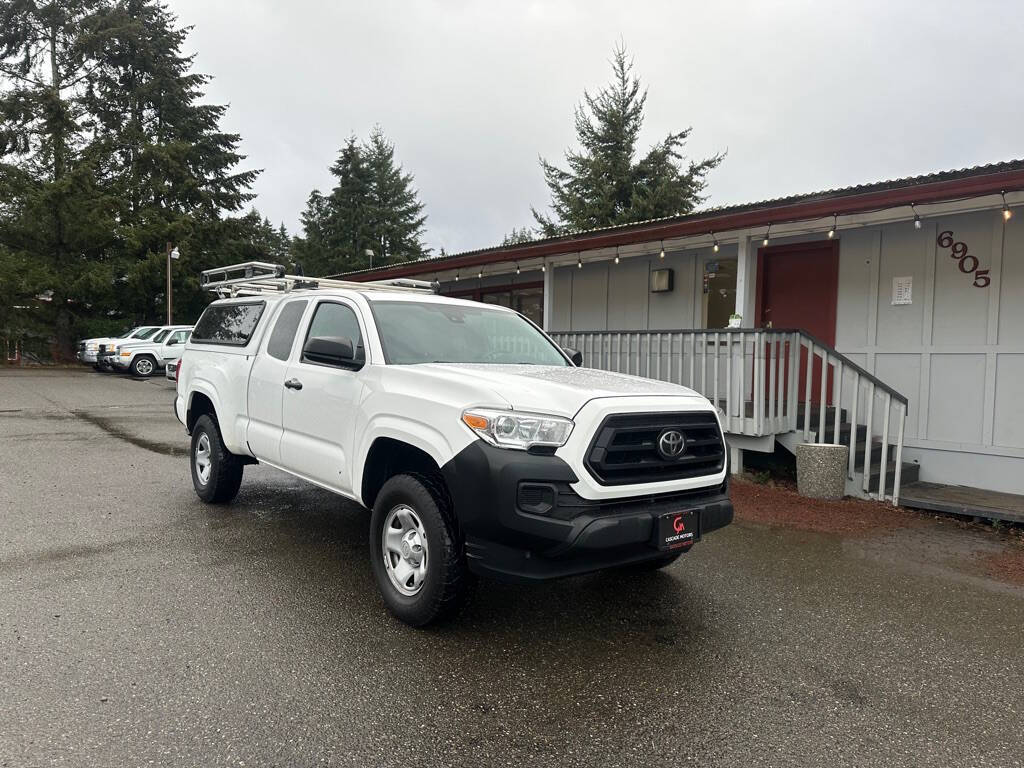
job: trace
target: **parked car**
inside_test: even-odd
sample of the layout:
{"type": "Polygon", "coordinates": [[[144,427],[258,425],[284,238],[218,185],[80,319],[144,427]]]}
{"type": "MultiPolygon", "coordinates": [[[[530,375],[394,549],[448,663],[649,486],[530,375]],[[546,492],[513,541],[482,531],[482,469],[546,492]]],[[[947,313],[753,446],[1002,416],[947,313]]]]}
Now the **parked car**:
{"type": "Polygon", "coordinates": [[[122,372],[129,372],[134,376],[147,377],[166,367],[168,362],[175,361],[179,358],[193,326],[163,326],[149,339],[142,341],[129,340],[116,345],[111,357],[115,370],[122,372]]]}
{"type": "Polygon", "coordinates": [[[245,464],[266,463],[370,508],[370,558],[374,577],[388,607],[399,618],[416,627],[457,611],[476,575],[515,581],[538,581],[615,567],[660,568],[673,563],[705,535],[732,522],[726,452],[718,411],[701,394],[677,385],[579,367],[580,353],[560,348],[532,322],[511,309],[440,296],[408,280],[392,284],[350,283],[283,276],[283,268],[252,263],[203,273],[206,287],[241,295],[212,302],[197,323],[179,365],[175,410],[191,437],[190,463],[194,490],[205,503],[226,503],[238,493],[245,464]],[[259,267],[274,270],[261,278],[259,267]],[[248,280],[229,278],[240,271],[248,280]]]}
{"type": "Polygon", "coordinates": [[[100,358],[108,356],[108,352],[113,350],[111,345],[129,340],[142,340],[147,339],[159,331],[160,326],[142,326],[133,328],[120,336],[108,337],[99,337],[78,341],[77,359],[84,364],[91,365],[98,370],[102,370],[109,365],[100,358]]]}
{"type": "Polygon", "coordinates": [[[172,381],[176,381],[176,372],[178,364],[178,361],[169,361],[165,368],[165,378],[172,381]]]}

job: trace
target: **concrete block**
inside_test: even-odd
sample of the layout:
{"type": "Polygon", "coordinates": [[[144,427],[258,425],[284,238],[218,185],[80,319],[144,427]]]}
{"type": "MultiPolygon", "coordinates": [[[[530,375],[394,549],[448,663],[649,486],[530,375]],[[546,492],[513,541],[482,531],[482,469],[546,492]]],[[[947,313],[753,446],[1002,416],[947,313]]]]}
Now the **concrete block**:
{"type": "Polygon", "coordinates": [[[849,450],[846,445],[803,443],[796,446],[797,479],[798,491],[804,497],[823,499],[841,499],[844,495],[847,473],[849,450]]]}

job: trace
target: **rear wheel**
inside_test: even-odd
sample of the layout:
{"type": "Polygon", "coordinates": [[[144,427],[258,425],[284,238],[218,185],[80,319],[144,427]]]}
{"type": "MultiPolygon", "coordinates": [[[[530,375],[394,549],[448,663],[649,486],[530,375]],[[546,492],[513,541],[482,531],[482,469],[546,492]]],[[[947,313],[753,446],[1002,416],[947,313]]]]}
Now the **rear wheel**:
{"type": "Polygon", "coordinates": [[[215,419],[208,415],[202,415],[193,427],[190,456],[191,472],[195,491],[202,501],[213,504],[230,502],[237,494],[242,480],[244,465],[240,459],[225,448],[215,419]]]}
{"type": "Polygon", "coordinates": [[[463,543],[442,480],[426,475],[402,474],[389,479],[378,494],[373,509],[370,530],[370,550],[373,573],[386,604],[395,616],[408,624],[418,627],[455,615],[468,600],[475,582],[466,565],[463,543]]]}
{"type": "Polygon", "coordinates": [[[131,372],[134,376],[145,377],[152,375],[156,367],[153,359],[147,356],[140,356],[133,361],[131,365],[131,372]]]}

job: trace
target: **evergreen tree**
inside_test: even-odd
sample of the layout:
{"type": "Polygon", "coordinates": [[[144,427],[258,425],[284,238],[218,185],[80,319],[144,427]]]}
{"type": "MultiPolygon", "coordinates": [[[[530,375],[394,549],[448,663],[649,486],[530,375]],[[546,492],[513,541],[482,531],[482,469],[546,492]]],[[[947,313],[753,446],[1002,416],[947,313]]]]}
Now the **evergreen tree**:
{"type": "Polygon", "coordinates": [[[350,137],[330,170],[337,181],[330,195],[326,220],[326,243],[329,254],[327,267],[330,272],[338,272],[362,268],[368,261],[365,251],[372,246],[372,236],[369,224],[372,175],[366,164],[363,150],[355,137],[350,137]]]}
{"type": "Polygon", "coordinates": [[[292,253],[294,262],[302,267],[305,274],[312,275],[324,275],[332,273],[328,260],[328,249],[326,240],[327,220],[329,213],[329,201],[317,190],[313,190],[307,199],[306,207],[300,217],[304,236],[294,238],[292,245],[292,253]]]}
{"type": "Polygon", "coordinates": [[[330,170],[337,182],[328,197],[315,190],[310,195],[302,215],[303,235],[292,242],[292,253],[308,275],[327,275],[421,258],[429,254],[421,240],[426,219],[411,177],[395,160],[394,148],[377,126],[366,143],[360,143],[354,136],[348,139],[330,170]]]}
{"type": "Polygon", "coordinates": [[[511,232],[507,233],[504,237],[502,243],[503,246],[509,246],[533,241],[535,238],[532,230],[525,226],[521,228],[513,228],[511,232]]]}
{"type": "Polygon", "coordinates": [[[682,150],[691,129],[669,134],[637,161],[637,144],[642,125],[647,92],[632,74],[632,64],[621,44],[613,50],[613,81],[595,95],[585,92],[583,103],[575,109],[575,127],[581,150],[566,152],[567,171],[541,159],[541,165],[551,196],[552,217],[532,210],[543,236],[549,236],[691,212],[702,200],[708,172],[719,165],[724,156],[720,153],[699,162],[684,163],[682,150]]]}
{"type": "Polygon", "coordinates": [[[178,29],[174,17],[156,0],[74,0],[44,4],[30,0],[15,0],[0,5],[0,188],[0,250],[5,260],[31,266],[18,282],[18,301],[26,302],[45,292],[50,299],[35,314],[55,332],[60,349],[67,355],[76,334],[103,332],[137,321],[161,319],[165,313],[164,276],[167,243],[177,243],[183,258],[173,266],[176,289],[201,269],[221,263],[214,236],[251,240],[264,229],[259,217],[220,218],[244,206],[257,171],[236,172],[239,136],[219,131],[224,107],[199,103],[208,77],[191,72],[192,59],[180,53],[188,29],[178,29]]]}
{"type": "Polygon", "coordinates": [[[49,302],[38,306],[40,321],[56,330],[59,346],[66,355],[70,351],[76,312],[84,305],[88,294],[87,266],[102,250],[113,222],[107,197],[96,181],[97,160],[90,152],[89,118],[84,102],[91,70],[88,52],[101,28],[103,0],[70,0],[45,4],[21,0],[0,4],[0,72],[8,86],[0,91],[0,216],[0,244],[7,258],[31,266],[30,280],[20,280],[16,302],[35,303],[35,296],[48,289],[49,302]]]}
{"type": "Polygon", "coordinates": [[[373,131],[364,151],[371,178],[368,212],[368,222],[373,244],[375,266],[422,258],[426,253],[421,241],[426,218],[423,214],[424,205],[420,202],[413,186],[413,177],[395,162],[393,145],[385,137],[378,125],[373,131]]]}

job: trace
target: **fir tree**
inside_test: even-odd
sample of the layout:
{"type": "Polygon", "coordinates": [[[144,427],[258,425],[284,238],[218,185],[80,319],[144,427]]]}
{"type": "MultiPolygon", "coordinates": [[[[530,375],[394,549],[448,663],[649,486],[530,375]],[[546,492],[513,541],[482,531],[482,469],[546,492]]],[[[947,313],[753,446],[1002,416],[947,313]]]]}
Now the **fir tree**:
{"type": "Polygon", "coordinates": [[[403,171],[402,167],[395,162],[393,144],[386,139],[378,125],[373,131],[364,151],[371,179],[368,213],[368,224],[373,243],[374,265],[382,265],[422,258],[426,253],[421,241],[426,218],[414,187],[412,175],[403,171]]]}
{"type": "Polygon", "coordinates": [[[682,150],[691,129],[669,134],[637,162],[637,144],[642,125],[647,92],[632,74],[632,63],[622,45],[613,50],[613,81],[595,95],[585,92],[583,103],[575,109],[575,127],[581,150],[566,152],[567,171],[541,159],[541,165],[551,196],[551,216],[532,210],[542,234],[547,236],[691,212],[702,200],[708,172],[720,164],[724,155],[718,154],[701,161],[685,163],[682,150]]]}
{"type": "Polygon", "coordinates": [[[421,258],[429,253],[421,240],[426,217],[413,184],[413,177],[395,161],[394,148],[377,126],[366,143],[360,143],[354,136],[348,139],[330,170],[337,182],[328,197],[315,190],[310,194],[302,218],[303,236],[293,240],[293,254],[309,275],[328,275],[421,258]]]}

